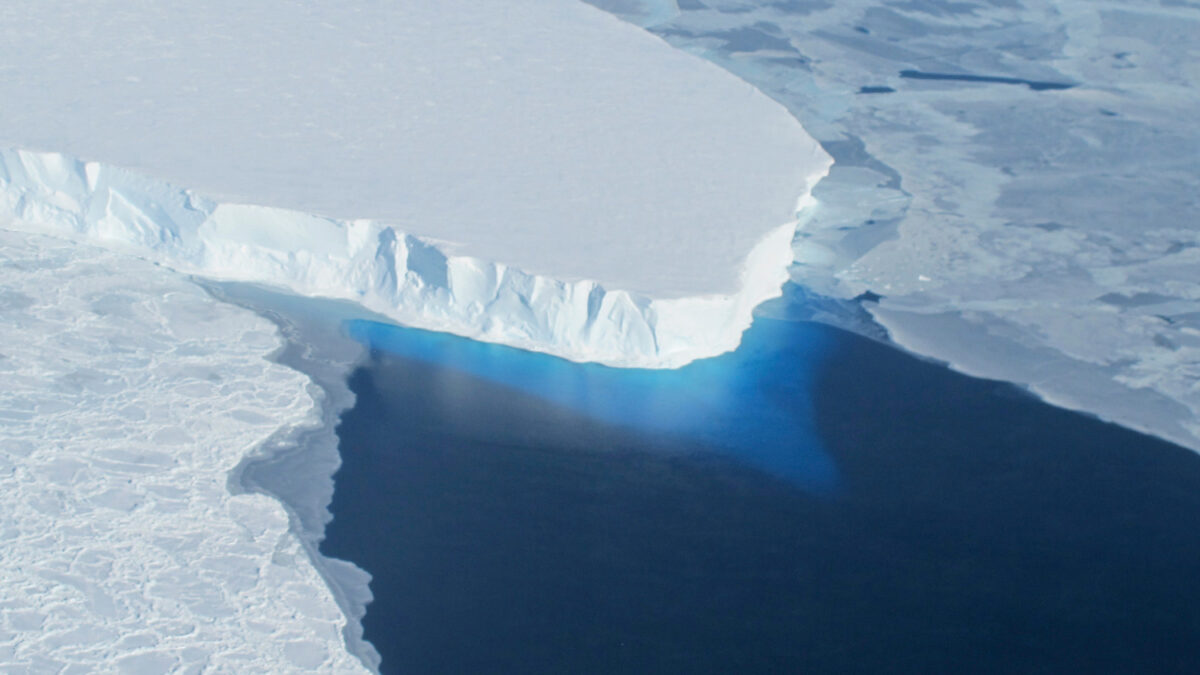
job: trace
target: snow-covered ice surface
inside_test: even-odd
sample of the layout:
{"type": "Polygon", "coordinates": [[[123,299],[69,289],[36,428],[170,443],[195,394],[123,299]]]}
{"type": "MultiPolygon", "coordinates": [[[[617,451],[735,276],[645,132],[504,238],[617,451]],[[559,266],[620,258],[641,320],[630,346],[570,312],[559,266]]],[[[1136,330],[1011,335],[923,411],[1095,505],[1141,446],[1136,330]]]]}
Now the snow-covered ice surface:
{"type": "MultiPolygon", "coordinates": [[[[352,299],[403,322],[586,360],[622,365],[673,366],[735,347],[755,305],[778,294],[792,256],[787,243],[811,188],[828,169],[829,158],[788,111],[744,81],[594,7],[568,0],[442,0],[438,2],[237,2],[225,0],[131,4],[122,0],[21,0],[0,5],[0,100],[0,206],[0,210],[45,228],[128,247],[155,261],[198,274],[281,285],[303,293],[352,299]]],[[[669,16],[656,4],[646,18],[669,16]]]]}
{"type": "Polygon", "coordinates": [[[1200,126],[1200,4],[1192,0],[787,0],[680,0],[673,11],[662,2],[590,0],[644,25],[679,47],[709,57],[786,105],[837,160],[815,192],[820,204],[796,237],[793,278],[819,294],[848,299],[870,292],[883,298],[866,306],[899,344],[970,373],[1022,383],[1049,401],[1098,415],[1200,450],[1200,126]]]}
{"type": "Polygon", "coordinates": [[[201,282],[214,297],[241,306],[273,321],[285,340],[285,346],[271,360],[307,375],[315,386],[310,390],[318,402],[320,423],[279,432],[242,461],[231,473],[231,489],[266,493],[284,502],[292,516],[292,531],[298,536],[349,620],[344,631],[347,649],[376,671],[381,659],[374,646],[364,641],[361,620],[372,597],[369,587],[370,575],[351,562],[325,557],[318,551],[332,516],[329,509],[334,489],[333,476],[341,464],[337,427],[341,414],[354,404],[354,395],[348,385],[348,377],[366,355],[366,347],[345,334],[343,322],[362,319],[385,322],[386,318],[367,312],[353,303],[303,297],[253,284],[201,282]]]}
{"type": "Polygon", "coordinates": [[[264,495],[229,494],[230,469],[281,428],[308,427],[318,421],[307,377],[266,359],[282,343],[270,322],[246,310],[214,301],[203,290],[176,274],[146,262],[93,247],[0,229],[0,556],[0,672],[91,673],[362,671],[364,666],[347,652],[342,632],[347,619],[289,526],[289,516],[277,501],[264,495]]]}
{"type": "MultiPolygon", "coordinates": [[[[334,410],[302,375],[263,359],[280,345],[269,321],[213,300],[183,278],[136,257],[217,278],[262,281],[305,293],[347,298],[405,322],[585,359],[666,367],[733,347],[757,302],[776,293],[789,260],[793,207],[827,168],[827,158],[791,119],[746,85],[575,2],[429,3],[129,3],[28,0],[0,5],[0,213],[24,218],[0,226],[0,492],[0,671],[91,671],[97,662],[139,673],[173,666],[229,672],[362,668],[345,650],[362,598],[335,597],[341,588],[305,554],[324,509],[289,513],[263,494],[230,494],[226,479],[254,447],[278,451],[334,410]],[[46,231],[107,245],[107,251],[4,229],[46,231]]],[[[751,0],[592,0],[737,74],[786,106],[839,162],[815,191],[820,203],[793,242],[792,278],[832,298],[881,297],[865,305],[900,344],[970,372],[1020,382],[1046,397],[1200,449],[1200,146],[1192,119],[1199,106],[1200,5],[1194,2],[751,0]]]]}

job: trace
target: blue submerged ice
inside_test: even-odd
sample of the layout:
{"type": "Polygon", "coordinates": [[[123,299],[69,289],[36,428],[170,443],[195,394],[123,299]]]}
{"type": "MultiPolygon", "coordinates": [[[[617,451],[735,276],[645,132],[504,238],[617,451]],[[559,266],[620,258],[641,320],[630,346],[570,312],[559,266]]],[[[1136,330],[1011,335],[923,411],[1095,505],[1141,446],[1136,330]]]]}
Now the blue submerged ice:
{"type": "Polygon", "coordinates": [[[771,473],[815,494],[829,494],[838,490],[838,469],[824,448],[814,424],[812,395],[828,345],[824,338],[796,322],[758,316],[735,352],[697,361],[675,370],[624,369],[573,361],[450,335],[360,319],[345,323],[347,334],[372,349],[438,366],[538,397],[613,426],[694,443],[698,450],[718,452],[754,468],[771,473]]]}

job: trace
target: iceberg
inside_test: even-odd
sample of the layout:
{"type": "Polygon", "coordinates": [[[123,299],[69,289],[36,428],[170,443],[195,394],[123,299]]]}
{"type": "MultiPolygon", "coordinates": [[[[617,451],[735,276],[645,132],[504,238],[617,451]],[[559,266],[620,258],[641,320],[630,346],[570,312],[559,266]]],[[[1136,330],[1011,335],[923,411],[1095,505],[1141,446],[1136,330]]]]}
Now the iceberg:
{"type": "Polygon", "coordinates": [[[552,0],[418,3],[239,3],[221,0],[130,8],[113,0],[92,3],[20,2],[1,11],[3,53],[19,55],[0,70],[0,97],[20,103],[0,110],[0,210],[24,228],[105,243],[183,272],[219,279],[266,283],[306,294],[349,299],[402,323],[617,366],[672,367],[735,348],[756,304],[776,295],[786,279],[797,215],[832,161],[784,108],[738,78],[588,4],[552,0]]]}

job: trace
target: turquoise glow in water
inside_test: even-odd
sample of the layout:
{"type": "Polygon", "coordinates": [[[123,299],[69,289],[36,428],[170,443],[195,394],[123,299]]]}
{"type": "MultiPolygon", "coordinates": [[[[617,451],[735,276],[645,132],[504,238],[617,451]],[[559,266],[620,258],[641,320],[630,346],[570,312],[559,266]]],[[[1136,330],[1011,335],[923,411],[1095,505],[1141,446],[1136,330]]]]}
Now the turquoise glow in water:
{"type": "Polygon", "coordinates": [[[346,332],[370,348],[455,370],[538,397],[603,422],[637,430],[687,439],[706,449],[728,454],[749,465],[782,477],[814,493],[833,493],[838,487],[838,471],[814,429],[812,397],[815,376],[828,346],[820,333],[802,329],[798,323],[759,317],[744,336],[742,345],[735,352],[695,362],[675,370],[622,369],[567,361],[560,358],[453,336],[364,320],[347,321],[346,332]]]}

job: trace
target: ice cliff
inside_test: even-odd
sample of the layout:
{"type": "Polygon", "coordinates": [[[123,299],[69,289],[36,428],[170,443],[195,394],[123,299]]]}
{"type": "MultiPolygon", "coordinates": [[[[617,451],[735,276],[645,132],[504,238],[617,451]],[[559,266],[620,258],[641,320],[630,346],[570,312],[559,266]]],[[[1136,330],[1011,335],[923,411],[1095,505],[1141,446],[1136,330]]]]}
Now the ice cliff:
{"type": "Polygon", "coordinates": [[[449,0],[437,3],[241,3],[213,0],[132,8],[115,0],[82,3],[42,0],[0,7],[0,98],[20,104],[0,107],[0,210],[35,229],[108,243],[178,270],[216,278],[263,282],[302,293],[351,299],[404,323],[612,365],[670,367],[735,347],[755,305],[776,293],[785,279],[797,211],[831,160],[785,109],[730,73],[581,2],[550,0],[449,0]]]}
{"type": "Polygon", "coordinates": [[[217,202],[178,187],[124,169],[66,158],[60,154],[0,150],[0,215],[16,219],[13,227],[99,242],[183,272],[219,279],[259,282],[310,295],[350,299],[402,323],[550,353],[576,360],[596,361],[619,366],[670,367],[735,348],[756,304],[777,294],[786,278],[795,223],[786,223],[767,233],[745,259],[739,292],[676,298],[660,298],[619,289],[611,290],[592,280],[567,281],[531,274],[495,261],[449,253],[434,243],[373,220],[336,220],[278,208],[217,202]]]}

